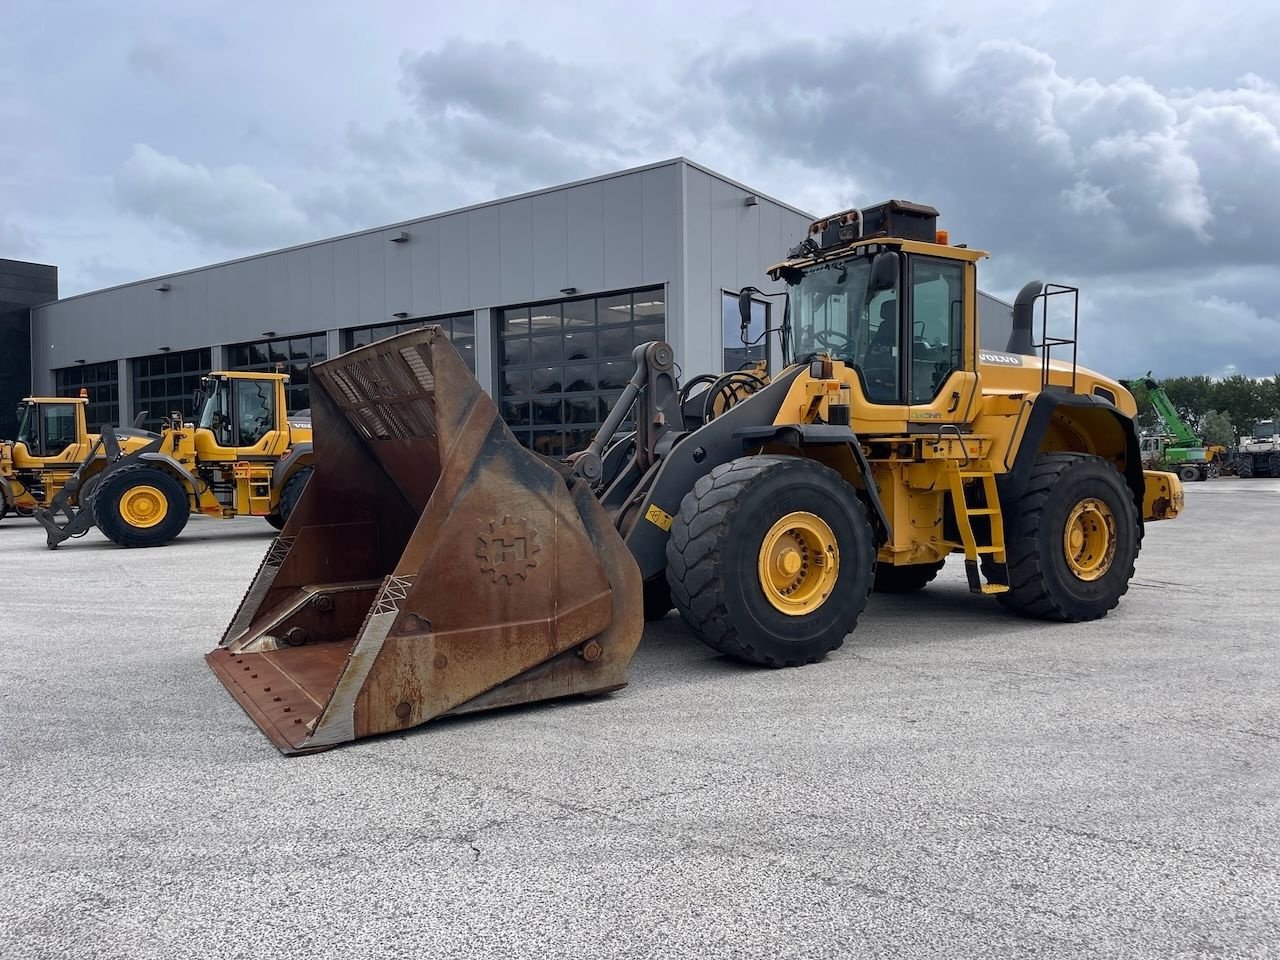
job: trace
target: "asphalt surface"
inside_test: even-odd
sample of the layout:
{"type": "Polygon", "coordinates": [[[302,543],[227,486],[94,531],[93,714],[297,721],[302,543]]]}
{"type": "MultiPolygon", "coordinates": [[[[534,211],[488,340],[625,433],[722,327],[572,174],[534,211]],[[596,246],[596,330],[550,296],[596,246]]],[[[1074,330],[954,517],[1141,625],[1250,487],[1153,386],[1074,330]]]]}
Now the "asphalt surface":
{"type": "Polygon", "coordinates": [[[0,523],[0,957],[772,957],[1260,957],[1280,954],[1280,603],[1280,480],[1221,480],[1189,486],[1184,518],[1150,527],[1131,592],[1105,621],[1068,627],[1021,620],[966,592],[959,563],[913,598],[875,596],[855,635],[823,664],[784,672],[744,669],[698,644],[674,615],[647,630],[627,688],[614,695],[451,720],[309,757],[283,759],[217,682],[202,660],[227,623],[272,535],[263,521],[194,521],[174,546],[141,552],[116,549],[95,533],[50,553],[33,522],[0,523]]]}

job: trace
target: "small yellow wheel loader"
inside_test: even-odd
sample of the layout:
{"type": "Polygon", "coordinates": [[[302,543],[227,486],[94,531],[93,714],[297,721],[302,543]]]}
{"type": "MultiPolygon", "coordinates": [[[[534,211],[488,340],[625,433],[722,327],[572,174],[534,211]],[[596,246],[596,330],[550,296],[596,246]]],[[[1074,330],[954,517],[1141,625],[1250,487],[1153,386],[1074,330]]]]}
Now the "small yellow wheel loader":
{"type": "MultiPolygon", "coordinates": [[[[75,504],[86,498],[107,462],[97,435],[87,432],[85,411],[88,397],[24,397],[19,407],[19,429],[16,440],[0,442],[0,519],[11,512],[30,518],[39,507],[47,507],[72,477],[78,475],[78,488],[68,491],[66,498],[75,504]]],[[[113,431],[121,450],[128,452],[154,441],[155,435],[135,428],[113,431]]]]}
{"type": "Polygon", "coordinates": [[[192,512],[211,517],[262,516],[279,530],[297,502],[311,472],[311,421],[287,417],[283,373],[215,372],[202,379],[196,405],[200,415],[195,423],[185,423],[178,413],[166,419],[158,433],[146,434],[144,443],[131,436],[126,447],[112,428],[104,428],[90,455],[47,505],[34,511],[36,519],[44,526],[50,549],[97,526],[110,540],[124,547],[160,546],[171,542],[184,528],[192,512]]]}
{"type": "Polygon", "coordinates": [[[1048,297],[1075,295],[1071,288],[1028,284],[1018,296],[1007,350],[979,347],[976,264],[985,254],[946,242],[931,207],[893,201],[823,219],[772,273],[790,290],[781,331],[787,366],[768,381],[742,371],[679,388],[671,347],[653,342],[635,349],[635,374],[587,450],[560,463],[522,449],[439,327],[401,334],[315,366],[311,378],[315,435],[315,472],[208,663],[249,715],[284,753],[303,753],[453,714],[620,688],[645,620],[676,608],[697,637],[730,657],[774,668],[816,662],[843,643],[874,590],[922,589],[952,554],[963,561],[970,589],[1024,615],[1065,622],[1103,618],[1127,591],[1146,521],[1176,517],[1183,499],[1177,477],[1141,468],[1132,396],[1118,383],[1075,365],[1073,337],[1047,335],[1048,297]],[[1032,337],[1037,304],[1046,308],[1038,344],[1032,337]]]}

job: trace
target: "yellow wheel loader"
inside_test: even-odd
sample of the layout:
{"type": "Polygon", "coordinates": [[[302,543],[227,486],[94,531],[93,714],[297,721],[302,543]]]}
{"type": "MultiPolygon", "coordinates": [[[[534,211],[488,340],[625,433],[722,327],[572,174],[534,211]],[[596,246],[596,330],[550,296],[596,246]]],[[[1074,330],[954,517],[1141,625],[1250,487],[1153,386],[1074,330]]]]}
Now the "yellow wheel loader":
{"type": "Polygon", "coordinates": [[[976,264],[985,254],[946,242],[931,207],[893,201],[825,218],[771,273],[789,286],[781,331],[786,368],[750,389],[731,389],[733,373],[682,390],[670,346],[653,342],[635,349],[635,374],[587,450],[560,463],[523,450],[439,327],[401,334],[315,366],[311,382],[316,433],[315,472],[208,663],[249,715],[284,753],[310,752],[368,735],[406,729],[440,716],[619,688],[648,616],[676,607],[696,636],[728,656],[771,668],[816,662],[843,643],[874,590],[922,589],[952,554],[963,561],[970,589],[1021,614],[1059,621],[1095,620],[1114,608],[1129,585],[1146,521],[1176,517],[1183,499],[1177,477],[1141,468],[1132,396],[1115,381],[1076,366],[1072,338],[1047,335],[1048,297],[1075,296],[1069,288],[1027,284],[1018,297],[1007,350],[979,347],[976,264]],[[1032,337],[1037,304],[1046,309],[1038,342],[1032,337]]]}
{"type": "MultiPolygon", "coordinates": [[[[98,435],[87,433],[85,412],[87,396],[77,397],[29,397],[22,400],[18,410],[19,430],[15,440],[0,442],[0,519],[10,512],[30,518],[39,507],[47,507],[74,475],[78,483],[63,497],[74,504],[86,499],[107,463],[98,435]]],[[[120,447],[127,452],[150,443],[156,435],[136,429],[125,429],[114,432],[120,447]]]]}
{"type": "Polygon", "coordinates": [[[160,546],[171,542],[184,528],[192,512],[216,518],[262,516],[279,530],[298,500],[311,472],[311,421],[287,416],[285,402],[286,374],[216,372],[203,378],[195,400],[199,415],[194,423],[185,423],[179,413],[165,420],[159,433],[146,434],[143,444],[133,435],[125,445],[115,431],[105,427],[91,455],[34,517],[44,526],[50,549],[96,526],[114,543],[128,547],[160,546]]]}

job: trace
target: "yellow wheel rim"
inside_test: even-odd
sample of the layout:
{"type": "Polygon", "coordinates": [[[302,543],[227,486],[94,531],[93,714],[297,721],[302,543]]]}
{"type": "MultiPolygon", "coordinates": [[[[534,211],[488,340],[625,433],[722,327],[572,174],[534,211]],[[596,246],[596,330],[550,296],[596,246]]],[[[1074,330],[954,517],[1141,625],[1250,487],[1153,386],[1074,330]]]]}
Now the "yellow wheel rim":
{"type": "Polygon", "coordinates": [[[126,491],[119,502],[120,515],[129,525],[138,528],[150,528],[163,521],[168,511],[167,499],[161,490],[148,484],[139,484],[126,491]]]}
{"type": "Polygon", "coordinates": [[[1074,575],[1083,581],[1094,581],[1105,575],[1112,565],[1117,548],[1115,517],[1107,504],[1095,498],[1088,498],[1076,504],[1068,518],[1065,526],[1063,540],[1064,551],[1069,567],[1074,575]]]}
{"type": "Polygon", "coordinates": [[[839,555],[835,536],[829,525],[815,514],[802,511],[788,514],[774,523],[765,536],[760,547],[758,562],[759,581],[765,597],[778,610],[792,616],[805,615],[819,608],[827,599],[834,587],[839,571],[839,555]]]}

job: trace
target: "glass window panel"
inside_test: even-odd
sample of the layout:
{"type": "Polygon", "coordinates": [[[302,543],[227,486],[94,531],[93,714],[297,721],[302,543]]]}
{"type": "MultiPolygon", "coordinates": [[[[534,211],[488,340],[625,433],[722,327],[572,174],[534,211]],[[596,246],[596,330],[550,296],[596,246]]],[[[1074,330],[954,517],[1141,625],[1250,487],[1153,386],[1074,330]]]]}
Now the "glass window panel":
{"type": "Polygon", "coordinates": [[[633,365],[623,361],[613,361],[599,364],[597,368],[599,390],[621,389],[625,387],[633,371],[633,365]]]}
{"type": "Polygon", "coordinates": [[[529,326],[529,308],[515,308],[513,309],[505,309],[499,312],[499,329],[503,336],[513,336],[527,333],[529,326]]]}
{"type": "Polygon", "coordinates": [[[598,409],[597,422],[603,422],[607,417],[619,394],[609,394],[597,396],[598,409]]]}
{"type": "Polygon", "coordinates": [[[475,326],[474,315],[469,314],[456,317],[452,319],[451,329],[452,335],[456,337],[469,335],[473,336],[475,332],[475,326]]]}
{"type": "Polygon", "coordinates": [[[309,408],[309,387],[303,383],[303,385],[291,386],[286,390],[287,404],[286,408],[288,413],[293,413],[309,408]]]}
{"type": "Polygon", "coordinates": [[[535,365],[544,365],[558,362],[562,360],[563,354],[562,337],[557,335],[549,336],[535,336],[531,338],[532,354],[531,362],[535,365]]]}
{"type": "Polygon", "coordinates": [[[599,328],[599,346],[598,355],[602,358],[624,358],[629,357],[633,347],[632,335],[630,327],[603,327],[599,328]]]}
{"type": "Polygon", "coordinates": [[[559,431],[533,430],[532,435],[531,448],[534,452],[551,457],[564,456],[563,434],[559,431]]]}
{"type": "Polygon", "coordinates": [[[565,420],[569,423],[598,423],[598,401],[593,397],[565,399],[565,420]]]}
{"type": "Polygon", "coordinates": [[[505,366],[530,364],[531,358],[531,352],[528,338],[521,338],[517,339],[507,339],[500,342],[500,362],[505,366]]]}
{"type": "Polygon", "coordinates": [[[564,391],[568,393],[596,391],[596,375],[595,364],[578,364],[576,365],[566,365],[564,369],[564,391]]]}
{"type": "Polygon", "coordinates": [[[151,394],[151,381],[147,379],[136,381],[137,387],[137,393],[138,397],[145,400],[150,398],[151,394]]]}
{"type": "Polygon", "coordinates": [[[590,328],[596,324],[596,300],[592,298],[568,301],[562,305],[566,329],[571,328],[590,328]]]}
{"type": "Polygon", "coordinates": [[[628,293],[607,297],[598,298],[598,322],[603,325],[629,322],[632,318],[631,309],[632,295],[628,293]]]}
{"type": "Polygon", "coordinates": [[[637,323],[633,328],[633,341],[635,346],[652,341],[660,341],[665,339],[665,323],[637,323]]]}
{"type": "Polygon", "coordinates": [[[269,360],[273,362],[282,362],[289,359],[287,352],[287,345],[288,341],[275,341],[268,345],[269,360]]]}
{"type": "Polygon", "coordinates": [[[267,363],[268,359],[266,351],[266,344],[259,343],[248,345],[249,354],[247,359],[246,366],[257,365],[263,365],[267,363]]]}
{"type": "Polygon", "coordinates": [[[531,370],[526,369],[507,369],[502,371],[501,378],[502,382],[501,387],[503,396],[519,396],[531,393],[531,370]]]}
{"type": "Polygon", "coordinates": [[[532,334],[545,333],[558,333],[561,329],[560,304],[552,304],[531,308],[530,329],[532,334]]]}
{"type": "Polygon", "coordinates": [[[535,394],[560,392],[562,367],[557,366],[551,367],[533,368],[531,379],[532,392],[535,394]]]}
{"type": "Polygon", "coordinates": [[[572,332],[566,332],[564,337],[565,360],[590,360],[596,358],[596,332],[592,330],[583,330],[579,329],[572,332]]]}
{"type": "Polygon", "coordinates": [[[663,293],[661,289],[646,291],[639,291],[634,294],[633,313],[636,320],[646,320],[665,319],[665,304],[663,300],[663,293]]]}
{"type": "Polygon", "coordinates": [[[566,455],[583,450],[588,446],[593,438],[594,434],[594,430],[577,430],[575,431],[568,431],[565,435],[566,448],[565,453],[566,455]]]}
{"type": "Polygon", "coordinates": [[[531,424],[530,406],[528,402],[524,401],[511,402],[507,401],[502,404],[502,417],[509,426],[519,426],[531,424]]]}
{"type": "Polygon", "coordinates": [[[532,405],[532,416],[534,424],[558,424],[563,421],[562,402],[559,398],[551,400],[533,400],[532,405]]]}

